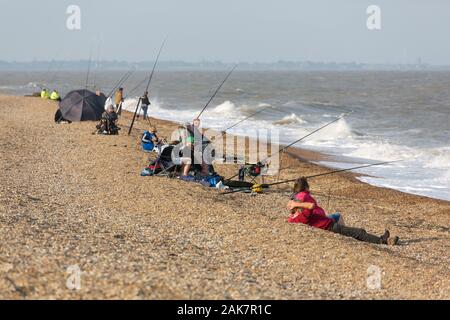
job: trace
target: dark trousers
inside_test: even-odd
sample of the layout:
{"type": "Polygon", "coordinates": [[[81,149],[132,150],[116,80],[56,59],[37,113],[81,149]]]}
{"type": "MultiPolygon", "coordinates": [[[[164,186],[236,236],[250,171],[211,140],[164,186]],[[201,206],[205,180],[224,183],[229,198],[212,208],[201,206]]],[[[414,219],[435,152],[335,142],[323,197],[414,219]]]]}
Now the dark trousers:
{"type": "Polygon", "coordinates": [[[368,233],[363,229],[344,226],[339,225],[338,223],[334,223],[334,224],[330,230],[331,231],[340,234],[344,236],[353,238],[360,241],[376,244],[385,244],[382,238],[368,233]]]}

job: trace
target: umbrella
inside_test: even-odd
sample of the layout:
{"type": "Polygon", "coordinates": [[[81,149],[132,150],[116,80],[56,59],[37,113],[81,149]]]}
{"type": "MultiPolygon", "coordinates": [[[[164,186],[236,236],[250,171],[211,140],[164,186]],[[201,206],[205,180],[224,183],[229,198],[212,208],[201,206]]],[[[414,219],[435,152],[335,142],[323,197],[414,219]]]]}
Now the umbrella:
{"type": "Polygon", "coordinates": [[[107,98],[102,94],[98,95],[88,90],[83,89],[81,90],[75,90],[68,93],[62,100],[59,105],[62,115],[65,119],[73,122],[82,121],[97,121],[101,119],[102,114],[104,111],[104,105],[107,98]]]}

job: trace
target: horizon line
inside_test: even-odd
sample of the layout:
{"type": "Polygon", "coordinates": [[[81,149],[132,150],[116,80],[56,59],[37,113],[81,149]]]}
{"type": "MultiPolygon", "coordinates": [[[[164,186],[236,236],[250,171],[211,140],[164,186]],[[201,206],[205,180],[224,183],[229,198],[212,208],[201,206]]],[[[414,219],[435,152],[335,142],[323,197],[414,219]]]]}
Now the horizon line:
{"type": "MultiPolygon", "coordinates": [[[[325,64],[348,65],[371,65],[375,66],[384,65],[418,65],[438,67],[441,66],[450,66],[450,64],[435,64],[421,61],[409,62],[404,62],[400,63],[396,62],[369,62],[347,61],[325,61],[303,60],[290,60],[280,59],[276,61],[235,61],[209,60],[204,59],[196,61],[190,61],[179,59],[173,59],[171,60],[161,60],[160,63],[172,63],[195,64],[214,64],[231,65],[235,64],[258,65],[272,65],[284,63],[301,64],[325,64]]],[[[95,63],[107,63],[130,64],[139,64],[154,63],[154,60],[147,60],[135,61],[114,59],[102,60],[92,60],[84,58],[82,59],[62,59],[42,60],[36,59],[19,61],[21,60],[0,60],[0,63],[15,64],[51,63],[59,62],[76,63],[84,63],[88,62],[95,63]]]]}
{"type": "MultiPolygon", "coordinates": [[[[384,62],[386,63],[350,62],[322,61],[300,60],[296,61],[288,60],[280,60],[273,62],[249,62],[243,61],[236,63],[217,60],[205,60],[194,62],[179,60],[164,60],[159,63],[161,69],[166,70],[221,70],[234,64],[244,71],[250,70],[261,71],[284,71],[289,70],[331,71],[335,70],[339,71],[354,70],[368,71],[387,70],[450,70],[450,65],[435,65],[423,62],[419,58],[416,62],[394,63],[384,62]]],[[[124,60],[104,60],[94,61],[87,59],[80,59],[76,60],[42,60],[20,61],[12,61],[0,60],[0,71],[20,71],[27,68],[33,71],[41,71],[53,69],[66,70],[83,70],[90,64],[94,64],[97,71],[116,71],[133,68],[138,69],[143,71],[152,66],[155,62],[150,60],[135,62],[124,60]]]]}

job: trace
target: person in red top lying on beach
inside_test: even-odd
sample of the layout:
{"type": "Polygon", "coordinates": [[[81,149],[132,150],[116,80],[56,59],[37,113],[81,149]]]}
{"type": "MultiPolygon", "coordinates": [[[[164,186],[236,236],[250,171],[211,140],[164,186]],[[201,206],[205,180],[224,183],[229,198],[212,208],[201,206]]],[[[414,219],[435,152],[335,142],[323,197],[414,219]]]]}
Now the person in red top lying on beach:
{"type": "Polygon", "coordinates": [[[302,223],[317,228],[340,234],[347,237],[351,237],[357,240],[370,243],[377,244],[397,245],[399,241],[399,237],[391,237],[390,233],[387,229],[381,237],[367,233],[364,229],[348,227],[344,224],[343,220],[340,214],[335,214],[327,216],[324,210],[320,207],[318,205],[315,199],[311,196],[307,179],[302,177],[295,182],[294,189],[294,193],[288,205],[288,209],[291,213],[288,221],[291,223],[302,223]]]}

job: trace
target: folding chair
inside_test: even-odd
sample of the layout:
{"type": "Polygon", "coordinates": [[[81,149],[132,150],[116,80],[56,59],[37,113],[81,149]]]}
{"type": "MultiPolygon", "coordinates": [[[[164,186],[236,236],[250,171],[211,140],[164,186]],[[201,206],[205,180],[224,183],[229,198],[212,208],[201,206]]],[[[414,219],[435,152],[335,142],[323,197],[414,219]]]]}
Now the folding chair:
{"type": "Polygon", "coordinates": [[[172,157],[172,153],[175,146],[166,145],[158,148],[158,154],[159,154],[157,158],[154,162],[153,175],[160,176],[173,177],[174,172],[176,172],[178,167],[182,163],[176,163],[172,157]]]}

